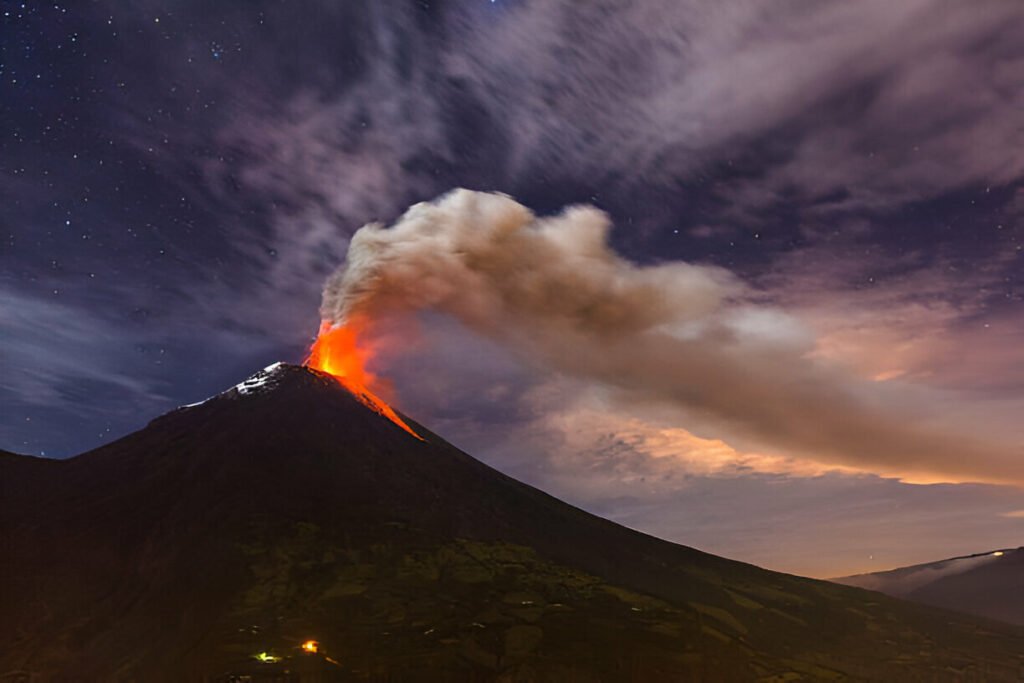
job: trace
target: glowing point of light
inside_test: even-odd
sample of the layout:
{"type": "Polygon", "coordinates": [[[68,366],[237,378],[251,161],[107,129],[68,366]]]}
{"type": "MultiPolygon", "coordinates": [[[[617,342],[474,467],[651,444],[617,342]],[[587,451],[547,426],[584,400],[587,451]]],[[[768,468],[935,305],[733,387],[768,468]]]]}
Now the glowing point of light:
{"type": "Polygon", "coordinates": [[[1005,555],[1003,551],[996,551],[992,553],[992,555],[997,557],[1005,555]]]}
{"type": "Polygon", "coordinates": [[[304,652],[311,653],[317,653],[319,649],[319,643],[314,640],[308,640],[303,643],[301,647],[304,652]]]}
{"type": "Polygon", "coordinates": [[[261,652],[253,656],[255,659],[261,662],[266,663],[274,663],[280,661],[281,658],[266,652],[261,652]]]}

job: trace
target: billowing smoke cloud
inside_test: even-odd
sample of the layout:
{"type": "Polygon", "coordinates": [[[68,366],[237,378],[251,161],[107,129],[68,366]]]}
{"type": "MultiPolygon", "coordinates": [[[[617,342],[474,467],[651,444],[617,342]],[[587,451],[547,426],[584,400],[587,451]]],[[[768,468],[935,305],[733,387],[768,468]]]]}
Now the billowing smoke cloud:
{"type": "Polygon", "coordinates": [[[361,228],[351,239],[346,264],[327,281],[321,315],[338,325],[357,317],[429,309],[449,314],[473,330],[505,344],[533,364],[622,389],[632,399],[664,402],[682,408],[684,414],[743,439],[817,460],[912,478],[1024,482],[1024,466],[1010,447],[937,432],[884,408],[865,383],[812,359],[813,338],[781,312],[753,306],[751,292],[726,270],[680,262],[640,267],[621,258],[608,246],[609,218],[595,207],[573,206],[557,216],[540,218],[506,195],[456,190],[432,203],[416,204],[390,229],[374,223],[361,228]]]}

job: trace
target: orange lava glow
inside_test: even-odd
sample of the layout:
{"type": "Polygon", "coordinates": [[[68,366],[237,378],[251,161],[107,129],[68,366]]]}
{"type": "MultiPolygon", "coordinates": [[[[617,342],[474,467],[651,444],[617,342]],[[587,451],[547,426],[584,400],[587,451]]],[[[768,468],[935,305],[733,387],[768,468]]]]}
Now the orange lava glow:
{"type": "Polygon", "coordinates": [[[390,420],[404,430],[418,439],[423,440],[405,421],[400,418],[390,406],[370,390],[369,386],[378,381],[377,377],[367,369],[367,364],[372,357],[372,350],[359,341],[361,326],[355,323],[334,327],[327,321],[322,321],[319,332],[304,363],[308,367],[327,373],[335,377],[359,400],[374,411],[390,420]]]}
{"type": "Polygon", "coordinates": [[[358,328],[354,325],[332,327],[328,321],[323,321],[305,363],[309,367],[346,379],[350,383],[365,387],[377,380],[366,368],[366,364],[372,357],[371,351],[358,343],[358,328]]]}

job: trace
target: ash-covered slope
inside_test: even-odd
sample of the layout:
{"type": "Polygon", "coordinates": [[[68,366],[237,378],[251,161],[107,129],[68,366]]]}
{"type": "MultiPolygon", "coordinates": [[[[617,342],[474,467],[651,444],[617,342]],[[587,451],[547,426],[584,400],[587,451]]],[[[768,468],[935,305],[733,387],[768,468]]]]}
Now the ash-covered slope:
{"type": "Polygon", "coordinates": [[[1024,548],[997,550],[885,571],[832,579],[838,583],[874,590],[896,597],[1017,624],[1024,625],[1024,548]]]}
{"type": "Polygon", "coordinates": [[[1023,639],[1019,631],[841,586],[778,574],[655,539],[585,513],[483,465],[410,420],[422,442],[367,406],[330,376],[296,366],[276,365],[211,400],[171,412],[115,443],[60,463],[16,456],[0,460],[0,675],[16,669],[88,680],[203,681],[246,665],[257,652],[286,655],[303,639],[317,638],[353,680],[423,681],[508,680],[880,680],[1016,680],[1023,639]]]}

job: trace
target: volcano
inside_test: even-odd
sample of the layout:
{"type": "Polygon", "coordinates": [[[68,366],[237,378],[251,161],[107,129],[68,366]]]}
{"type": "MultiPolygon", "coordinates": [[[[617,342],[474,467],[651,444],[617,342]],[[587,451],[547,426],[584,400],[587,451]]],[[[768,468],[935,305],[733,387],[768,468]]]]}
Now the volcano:
{"type": "Polygon", "coordinates": [[[172,411],[125,438],[63,462],[6,454],[0,460],[0,681],[129,681],[328,680],[287,665],[313,651],[331,660],[334,681],[554,681],[1017,680],[1024,635],[1020,629],[843,586],[776,573],[663,541],[603,520],[489,468],[402,414],[400,424],[331,375],[304,367],[276,364],[212,399],[172,411]]]}

